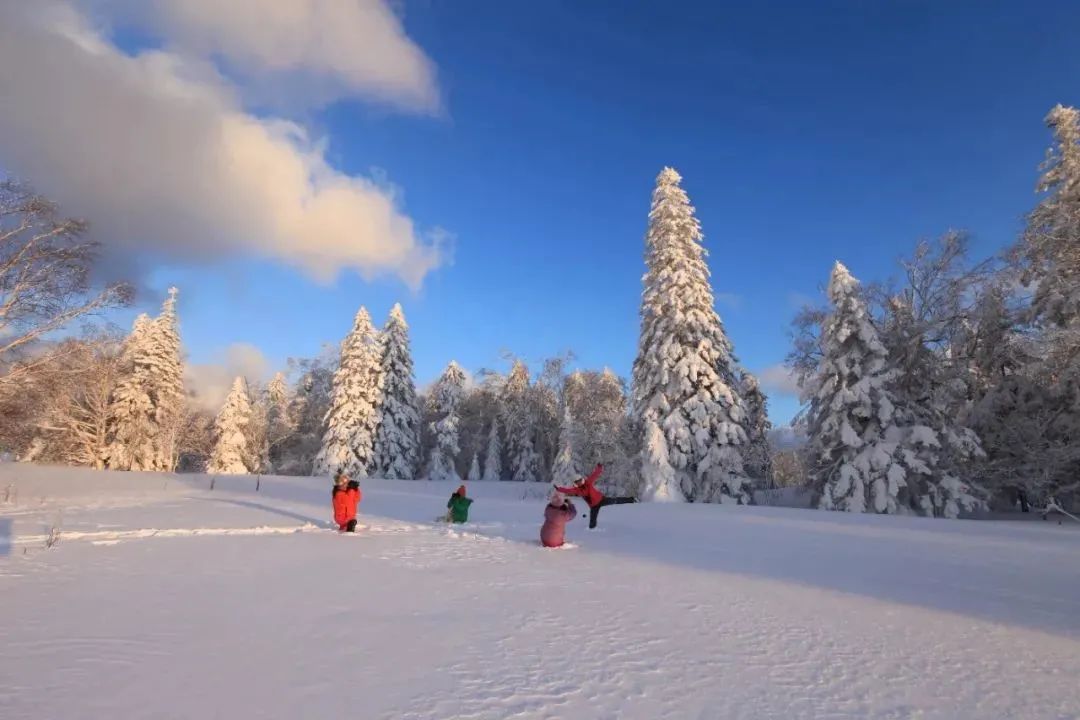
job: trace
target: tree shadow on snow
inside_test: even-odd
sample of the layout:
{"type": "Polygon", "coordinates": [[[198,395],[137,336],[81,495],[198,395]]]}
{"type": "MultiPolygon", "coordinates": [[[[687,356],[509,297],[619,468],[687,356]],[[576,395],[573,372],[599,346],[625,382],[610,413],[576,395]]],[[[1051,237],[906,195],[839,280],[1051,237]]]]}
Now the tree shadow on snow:
{"type": "Polygon", "coordinates": [[[258,510],[301,522],[318,526],[328,526],[329,522],[326,518],[319,519],[270,505],[258,502],[228,498],[211,498],[202,497],[191,499],[203,501],[226,504],[258,510]]]}
{"type": "Polygon", "coordinates": [[[602,533],[579,533],[573,538],[587,550],[640,557],[661,563],[784,582],[862,596],[1080,638],[1080,530],[1062,527],[1017,528],[1015,524],[886,516],[853,516],[842,513],[777,508],[647,504],[601,513],[602,533]]]}

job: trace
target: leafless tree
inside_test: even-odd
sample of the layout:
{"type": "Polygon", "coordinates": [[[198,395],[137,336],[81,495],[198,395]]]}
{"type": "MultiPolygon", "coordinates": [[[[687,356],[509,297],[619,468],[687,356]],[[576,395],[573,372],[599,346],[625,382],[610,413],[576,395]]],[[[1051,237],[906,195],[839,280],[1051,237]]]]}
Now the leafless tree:
{"type": "Polygon", "coordinates": [[[170,436],[175,457],[174,468],[176,472],[204,472],[213,446],[213,414],[202,409],[191,398],[187,398],[175,422],[175,427],[170,436]]]}
{"type": "Polygon", "coordinates": [[[806,485],[808,478],[802,449],[789,448],[775,451],[772,456],[772,482],[777,487],[789,487],[806,485]]]}
{"type": "MultiPolygon", "coordinates": [[[[91,272],[98,255],[98,244],[88,237],[86,222],[62,217],[57,206],[20,183],[8,179],[0,181],[0,387],[13,384],[51,361],[51,352],[32,352],[49,335],[68,326],[75,320],[130,301],[132,289],[124,283],[113,283],[97,289],[92,282],[91,272]]],[[[62,347],[54,346],[52,351],[62,351],[62,347]]]]}
{"type": "Polygon", "coordinates": [[[48,385],[45,418],[36,426],[39,432],[48,436],[58,460],[73,464],[99,468],[104,468],[104,456],[108,441],[107,430],[111,397],[122,370],[122,337],[108,330],[93,330],[83,339],[63,341],[48,368],[47,378],[48,385]]]}

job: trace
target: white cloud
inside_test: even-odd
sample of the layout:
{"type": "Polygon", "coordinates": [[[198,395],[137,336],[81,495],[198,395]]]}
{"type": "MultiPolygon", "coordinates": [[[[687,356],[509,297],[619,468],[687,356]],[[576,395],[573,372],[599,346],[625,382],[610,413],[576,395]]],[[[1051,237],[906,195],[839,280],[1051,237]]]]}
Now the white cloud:
{"type": "Polygon", "coordinates": [[[270,378],[271,370],[269,362],[257,347],[244,343],[236,343],[231,345],[222,352],[216,362],[201,364],[188,364],[185,368],[185,388],[193,394],[195,402],[204,410],[215,413],[220,409],[236,377],[243,376],[250,382],[263,382],[270,378]]]}
{"type": "Polygon", "coordinates": [[[324,101],[347,95],[370,97],[408,110],[434,112],[440,107],[433,62],[410,40],[386,0],[90,0],[97,9],[120,23],[130,22],[156,34],[185,53],[221,59],[229,69],[264,90],[287,85],[292,93],[301,92],[324,101]]]}
{"type": "Polygon", "coordinates": [[[776,364],[765,368],[756,374],[760,384],[768,395],[799,396],[799,389],[796,378],[791,370],[782,364],[776,364]]]}
{"type": "MultiPolygon", "coordinates": [[[[240,106],[237,91],[204,60],[162,50],[128,55],[103,38],[71,5],[42,1],[0,4],[0,165],[30,180],[37,188],[59,202],[66,212],[88,218],[117,275],[131,264],[156,260],[205,261],[238,256],[266,257],[298,268],[320,281],[331,282],[341,270],[352,269],[366,278],[393,273],[413,287],[444,260],[439,234],[422,237],[411,219],[400,210],[393,191],[366,178],[346,175],[332,168],[325,159],[325,142],[313,138],[297,123],[251,115],[240,106]]],[[[233,5],[231,0],[217,3],[222,10],[233,5]]],[[[268,10],[276,3],[259,3],[268,10]]]]}

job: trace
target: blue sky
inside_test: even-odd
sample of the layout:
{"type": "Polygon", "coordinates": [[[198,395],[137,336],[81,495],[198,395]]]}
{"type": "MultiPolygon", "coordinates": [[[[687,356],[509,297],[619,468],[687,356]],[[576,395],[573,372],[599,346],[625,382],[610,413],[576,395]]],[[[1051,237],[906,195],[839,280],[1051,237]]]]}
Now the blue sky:
{"type": "MultiPolygon", "coordinates": [[[[418,381],[429,382],[451,358],[469,369],[500,367],[503,350],[534,362],[569,349],[582,367],[609,366],[626,376],[636,349],[643,236],[654,177],[665,164],[677,168],[703,225],[720,312],[742,364],[757,372],[782,362],[788,346],[788,324],[800,302],[816,297],[834,259],[842,259],[861,280],[884,279],[917,239],[961,227],[973,233],[976,252],[989,255],[1011,240],[1031,203],[1038,164],[1049,139],[1041,120],[1054,103],[1076,104],[1080,61],[1074,46],[1080,6],[1065,2],[822,2],[714,3],[405,1],[403,29],[435,65],[441,111],[412,113],[364,98],[344,98],[303,114],[302,121],[326,139],[329,163],[346,174],[382,176],[397,189],[400,205],[424,232],[441,227],[453,236],[453,262],[431,272],[416,293],[391,277],[368,282],[347,271],[331,284],[317,283],[287,263],[244,256],[197,266],[185,262],[154,266],[150,286],[180,285],[183,338],[193,363],[214,362],[231,343],[252,343],[276,366],[289,356],[308,356],[344,335],[359,304],[366,305],[380,323],[396,300],[402,302],[411,326],[418,381]]],[[[796,410],[795,398],[776,391],[770,401],[774,423],[783,425],[796,410]]],[[[133,35],[122,42],[130,52],[140,41],[133,35]]]]}

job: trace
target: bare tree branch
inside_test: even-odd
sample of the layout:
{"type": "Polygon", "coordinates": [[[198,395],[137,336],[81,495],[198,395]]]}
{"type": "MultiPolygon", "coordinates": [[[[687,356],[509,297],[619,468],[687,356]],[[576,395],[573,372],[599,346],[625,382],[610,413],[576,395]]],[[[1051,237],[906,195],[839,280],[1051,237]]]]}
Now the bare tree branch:
{"type": "Polygon", "coordinates": [[[22,381],[51,361],[47,353],[34,353],[33,348],[77,319],[128,303],[131,297],[131,287],[122,283],[114,283],[96,289],[91,280],[91,270],[98,257],[98,245],[87,237],[87,225],[79,220],[61,217],[55,205],[14,180],[2,180],[0,184],[0,388],[22,381]]]}

